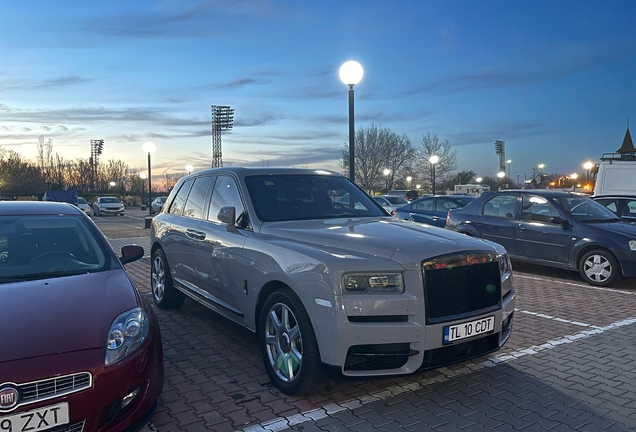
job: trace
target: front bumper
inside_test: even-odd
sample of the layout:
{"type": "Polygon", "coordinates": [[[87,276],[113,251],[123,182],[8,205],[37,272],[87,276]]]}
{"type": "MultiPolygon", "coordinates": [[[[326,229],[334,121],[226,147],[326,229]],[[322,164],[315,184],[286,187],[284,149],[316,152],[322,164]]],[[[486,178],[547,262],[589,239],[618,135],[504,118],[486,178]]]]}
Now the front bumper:
{"type": "Polygon", "coordinates": [[[124,208],[116,209],[100,208],[99,211],[102,214],[109,214],[113,215],[124,214],[125,210],[124,208]]]}
{"type": "Polygon", "coordinates": [[[47,407],[64,402],[68,403],[70,423],[66,427],[74,426],[69,430],[80,430],[84,432],[129,431],[138,430],[146,424],[154,410],[163,385],[163,361],[160,335],[158,331],[151,331],[148,339],[141,347],[118,364],[108,367],[104,367],[104,349],[95,349],[10,362],[0,365],[0,384],[8,382],[17,384],[26,383],[79,372],[89,372],[92,377],[92,384],[89,388],[57,397],[54,395],[47,399],[19,406],[9,411],[0,412],[0,417],[47,407]],[[135,397],[122,409],[122,399],[138,389],[135,397]]]}
{"type": "Polygon", "coordinates": [[[636,277],[636,252],[628,249],[612,249],[612,251],[615,255],[619,261],[622,271],[622,275],[626,277],[636,277]]]}
{"type": "Polygon", "coordinates": [[[401,375],[410,374],[423,369],[431,369],[459,362],[498,350],[510,338],[512,326],[515,298],[512,275],[508,274],[502,279],[502,291],[506,293],[499,308],[434,324],[427,324],[422,289],[421,273],[414,271],[404,271],[406,293],[398,295],[349,295],[328,299],[313,293],[307,293],[303,301],[321,304],[325,307],[313,309],[321,312],[324,316],[312,317],[312,322],[336,323],[332,326],[314,325],[322,361],[329,372],[348,377],[359,377],[401,375]],[[460,324],[494,316],[494,328],[487,333],[449,343],[444,343],[444,327],[460,324]]]}

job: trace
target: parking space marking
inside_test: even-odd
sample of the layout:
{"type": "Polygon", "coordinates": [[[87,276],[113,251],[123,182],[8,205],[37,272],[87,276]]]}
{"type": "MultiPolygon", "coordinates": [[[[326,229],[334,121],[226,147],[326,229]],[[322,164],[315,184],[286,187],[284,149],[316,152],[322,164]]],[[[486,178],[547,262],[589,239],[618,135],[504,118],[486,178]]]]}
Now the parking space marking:
{"type": "Polygon", "coordinates": [[[513,277],[516,277],[544,282],[549,282],[562,284],[577,287],[590,289],[609,292],[621,294],[632,295],[636,295],[636,291],[627,291],[609,288],[600,287],[596,286],[579,284],[578,283],[566,282],[558,280],[552,279],[547,279],[536,277],[530,276],[526,276],[515,273],[513,277]]]}
{"type": "Polygon", "coordinates": [[[515,308],[515,311],[521,313],[530,315],[538,317],[552,320],[563,323],[571,324],[584,327],[590,327],[599,329],[603,328],[595,325],[573,321],[568,320],[540,313],[530,311],[522,310],[515,308]]]}
{"type": "Polygon", "coordinates": [[[447,381],[454,377],[471,373],[486,368],[490,368],[529,355],[534,355],[540,352],[553,349],[560,345],[567,344],[628,325],[636,324],[636,316],[624,320],[618,321],[604,327],[590,326],[594,328],[571,335],[567,335],[540,345],[528,347],[499,357],[491,357],[487,360],[480,363],[467,362],[464,367],[454,370],[444,368],[436,369],[441,375],[430,378],[426,378],[401,385],[394,385],[382,391],[339,403],[330,403],[319,408],[291,416],[278,418],[242,429],[237,430],[237,432],[277,432],[302,423],[317,420],[345,410],[353,410],[369,403],[390,398],[406,392],[412,392],[435,383],[447,381]]]}

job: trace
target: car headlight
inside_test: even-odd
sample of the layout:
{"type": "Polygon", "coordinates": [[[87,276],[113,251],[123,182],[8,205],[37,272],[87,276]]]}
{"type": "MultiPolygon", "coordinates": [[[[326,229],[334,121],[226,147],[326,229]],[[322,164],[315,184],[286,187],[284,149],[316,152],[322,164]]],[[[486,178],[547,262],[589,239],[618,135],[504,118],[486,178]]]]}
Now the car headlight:
{"type": "Polygon", "coordinates": [[[351,293],[371,293],[375,294],[394,293],[404,293],[404,287],[403,278],[401,273],[375,273],[371,274],[348,274],[343,277],[343,291],[351,293]]]}
{"type": "Polygon", "coordinates": [[[110,327],[106,344],[105,365],[108,366],[120,361],[133,352],[142,344],[148,335],[149,323],[148,316],[144,309],[137,307],[121,314],[115,318],[110,327]]]}
{"type": "Polygon", "coordinates": [[[636,250],[636,240],[630,240],[629,242],[629,246],[630,250],[636,250]]]}
{"type": "Polygon", "coordinates": [[[506,253],[499,257],[500,271],[502,275],[506,273],[511,273],[512,271],[512,267],[510,259],[508,254],[506,253]]]}

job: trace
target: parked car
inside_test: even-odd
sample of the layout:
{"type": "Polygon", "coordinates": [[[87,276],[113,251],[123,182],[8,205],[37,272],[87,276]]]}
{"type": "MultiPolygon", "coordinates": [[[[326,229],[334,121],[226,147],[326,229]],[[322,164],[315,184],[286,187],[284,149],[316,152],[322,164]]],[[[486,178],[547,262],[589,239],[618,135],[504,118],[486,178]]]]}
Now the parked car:
{"type": "Polygon", "coordinates": [[[395,215],[395,210],[409,203],[409,201],[403,197],[391,195],[381,195],[379,196],[373,196],[373,199],[381,205],[390,213],[395,215]]]}
{"type": "Polygon", "coordinates": [[[544,190],[510,191],[488,192],[461,209],[450,211],[447,220],[447,229],[494,241],[504,246],[513,259],[564,268],[579,271],[583,279],[591,285],[608,286],[621,277],[636,277],[636,226],[620,220],[616,215],[600,204],[588,197],[572,193],[544,190]]]}
{"type": "Polygon", "coordinates": [[[475,199],[474,197],[465,195],[449,195],[447,196],[431,196],[420,198],[405,206],[398,208],[395,212],[395,216],[400,219],[411,220],[416,222],[425,223],[445,228],[447,215],[450,210],[463,207],[475,199]]]}
{"type": "Polygon", "coordinates": [[[77,205],[85,214],[90,215],[91,211],[91,209],[89,205],[85,199],[81,197],[77,197],[77,205]]]}
{"type": "Polygon", "coordinates": [[[125,209],[124,204],[119,201],[116,197],[106,196],[108,197],[97,197],[93,203],[93,216],[99,216],[107,214],[124,216],[125,209]]]}
{"type": "Polygon", "coordinates": [[[387,195],[400,196],[408,200],[408,201],[412,201],[418,198],[418,191],[416,190],[390,190],[387,195]]]}
{"type": "Polygon", "coordinates": [[[123,266],[144,256],[143,247],[131,245],[122,247],[119,259],[96,225],[76,207],[64,202],[0,202],[0,315],[5,325],[0,326],[0,431],[54,430],[75,431],[127,431],[144,425],[153,413],[163,385],[163,362],[160,329],[153,309],[147,306],[123,266]]]}
{"type": "Polygon", "coordinates": [[[186,296],[257,333],[265,368],[273,384],[286,394],[310,393],[327,382],[326,376],[364,377],[407,374],[455,363],[499,349],[510,336],[515,296],[509,260],[502,246],[433,227],[395,219],[354,183],[338,173],[321,170],[281,168],[232,168],[205,170],[180,179],[165,204],[164,211],[152,219],[150,231],[152,253],[151,284],[154,302],[162,309],[180,307],[186,296]],[[345,206],[334,197],[350,197],[345,206]]]}
{"type": "Polygon", "coordinates": [[[167,198],[166,196],[161,196],[163,197],[158,197],[153,200],[151,205],[153,213],[159,213],[162,209],[165,202],[167,198]]]}
{"type": "Polygon", "coordinates": [[[617,195],[613,196],[596,196],[591,198],[600,203],[626,222],[636,223],[636,196],[628,196],[617,195]]]}

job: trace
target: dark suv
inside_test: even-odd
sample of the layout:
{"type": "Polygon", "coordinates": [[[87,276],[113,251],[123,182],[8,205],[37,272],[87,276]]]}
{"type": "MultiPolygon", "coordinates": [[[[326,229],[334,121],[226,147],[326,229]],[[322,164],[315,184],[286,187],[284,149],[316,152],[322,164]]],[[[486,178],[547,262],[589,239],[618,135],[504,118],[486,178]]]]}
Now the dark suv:
{"type": "Polygon", "coordinates": [[[504,246],[513,259],[559,267],[579,271],[584,280],[592,285],[609,286],[621,276],[636,277],[636,226],[620,220],[617,216],[602,205],[587,197],[568,193],[546,190],[509,190],[484,194],[461,209],[450,210],[447,219],[446,228],[451,230],[494,241],[504,246]]]}

